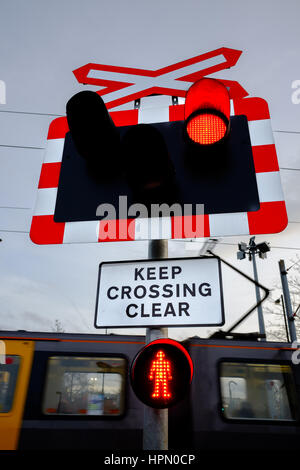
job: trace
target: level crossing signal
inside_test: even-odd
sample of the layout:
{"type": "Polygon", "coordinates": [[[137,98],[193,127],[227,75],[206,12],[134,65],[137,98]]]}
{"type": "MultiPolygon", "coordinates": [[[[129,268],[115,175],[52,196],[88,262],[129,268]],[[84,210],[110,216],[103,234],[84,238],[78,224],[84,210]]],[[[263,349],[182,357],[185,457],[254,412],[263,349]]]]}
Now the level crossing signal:
{"type": "Polygon", "coordinates": [[[132,362],[130,374],[132,387],[137,397],[145,404],[153,408],[167,408],[174,405],[184,398],[187,393],[193,377],[193,364],[190,356],[184,347],[179,343],[170,339],[160,339],[151,342],[140,351],[132,362]]]}
{"type": "Polygon", "coordinates": [[[109,112],[101,96],[93,91],[80,91],[67,102],[65,118],[59,118],[50,125],[48,138],[49,149],[40,177],[37,202],[30,233],[32,241],[39,244],[138,240],[156,238],[151,231],[162,215],[160,238],[175,238],[211,237],[281,232],[286,227],[287,217],[280,179],[278,163],[271,129],[267,103],[258,98],[231,99],[227,88],[219,79],[201,78],[186,91],[185,104],[169,106],[169,119],[155,121],[156,111],[151,111],[151,122],[137,119],[141,110],[109,112]],[[169,212],[151,212],[154,205],[160,207],[168,205],[169,212]],[[146,208],[146,215],[135,209],[138,205],[146,208]],[[125,207],[119,202],[122,198],[126,200],[125,207]],[[105,207],[114,208],[110,213],[105,207]],[[128,208],[133,208],[133,213],[128,212],[128,208]]]}

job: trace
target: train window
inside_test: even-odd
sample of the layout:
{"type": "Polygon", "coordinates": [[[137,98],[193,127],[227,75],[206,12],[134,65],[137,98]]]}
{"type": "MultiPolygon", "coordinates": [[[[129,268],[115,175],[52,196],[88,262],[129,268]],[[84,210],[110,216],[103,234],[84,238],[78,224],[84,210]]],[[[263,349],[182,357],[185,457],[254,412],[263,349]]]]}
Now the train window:
{"type": "Polygon", "coordinates": [[[115,416],[122,414],[124,409],[126,366],[126,362],[124,358],[106,357],[70,357],[72,356],[49,357],[43,405],[43,413],[47,415],[115,416]]]}
{"type": "Polygon", "coordinates": [[[15,392],[17,379],[20,363],[20,356],[5,355],[5,364],[0,364],[0,414],[7,413],[11,411],[13,405],[13,401],[15,392]]]}
{"type": "Polygon", "coordinates": [[[225,418],[232,419],[259,420],[284,421],[294,421],[298,419],[298,411],[295,385],[293,379],[291,367],[289,365],[275,364],[222,362],[220,372],[220,379],[222,402],[222,411],[225,418]]]}

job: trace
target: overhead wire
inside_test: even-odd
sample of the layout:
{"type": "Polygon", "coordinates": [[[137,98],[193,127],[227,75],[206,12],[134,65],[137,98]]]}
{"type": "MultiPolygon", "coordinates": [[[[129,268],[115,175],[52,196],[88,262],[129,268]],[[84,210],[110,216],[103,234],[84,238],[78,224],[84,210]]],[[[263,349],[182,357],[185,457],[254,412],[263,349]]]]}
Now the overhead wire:
{"type": "MultiPolygon", "coordinates": [[[[271,244],[270,248],[273,249],[289,250],[300,251],[300,247],[296,247],[276,246],[272,246],[271,244]]],[[[15,230],[0,229],[0,233],[13,233],[28,234],[31,232],[27,231],[15,230]]],[[[174,240],[176,239],[171,239],[168,241],[172,242],[191,243],[195,243],[191,240],[181,239],[174,240]]],[[[237,247],[237,243],[218,242],[218,245],[231,246],[237,247]]],[[[146,239],[144,240],[139,240],[139,241],[143,242],[151,241],[146,239]]],[[[203,242],[197,240],[196,242],[198,243],[202,243],[203,242]]],[[[88,242],[85,244],[89,244],[88,242]]],[[[122,243],[124,242],[119,242],[122,243]]]]}

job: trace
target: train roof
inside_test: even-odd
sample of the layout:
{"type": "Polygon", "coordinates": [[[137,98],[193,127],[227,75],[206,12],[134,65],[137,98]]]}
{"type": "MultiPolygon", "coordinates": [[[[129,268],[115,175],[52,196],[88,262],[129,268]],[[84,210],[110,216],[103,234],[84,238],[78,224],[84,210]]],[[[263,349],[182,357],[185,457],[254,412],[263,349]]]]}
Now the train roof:
{"type": "MultiPolygon", "coordinates": [[[[94,343],[101,342],[116,342],[145,343],[145,335],[128,335],[112,333],[106,334],[85,334],[69,333],[47,332],[32,332],[21,330],[17,331],[0,331],[0,339],[15,340],[49,341],[62,342],[79,342],[77,343],[88,342],[94,343]]],[[[285,349],[289,350],[296,349],[291,343],[285,342],[260,340],[259,335],[255,333],[230,334],[230,335],[222,334],[205,338],[201,338],[197,336],[190,337],[180,342],[187,346],[196,345],[194,346],[209,345],[223,345],[229,347],[250,347],[260,349],[285,349]]]]}

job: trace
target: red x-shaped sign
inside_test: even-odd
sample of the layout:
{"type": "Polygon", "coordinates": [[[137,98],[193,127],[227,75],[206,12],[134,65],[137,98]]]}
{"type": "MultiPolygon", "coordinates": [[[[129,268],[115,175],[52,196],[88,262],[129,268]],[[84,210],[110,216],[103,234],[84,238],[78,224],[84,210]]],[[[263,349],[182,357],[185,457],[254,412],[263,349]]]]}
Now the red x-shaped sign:
{"type": "MultiPolygon", "coordinates": [[[[85,65],[73,71],[73,72],[79,83],[94,85],[103,87],[96,92],[102,96],[106,104],[107,108],[112,108],[137,99],[153,94],[161,94],[175,96],[185,97],[187,91],[191,84],[203,77],[227,68],[234,66],[241,55],[242,51],[223,47],[181,62],[156,70],[148,70],[91,63],[85,65]]],[[[221,80],[228,87],[231,98],[241,98],[248,95],[248,94],[237,81],[221,80]]]]}

